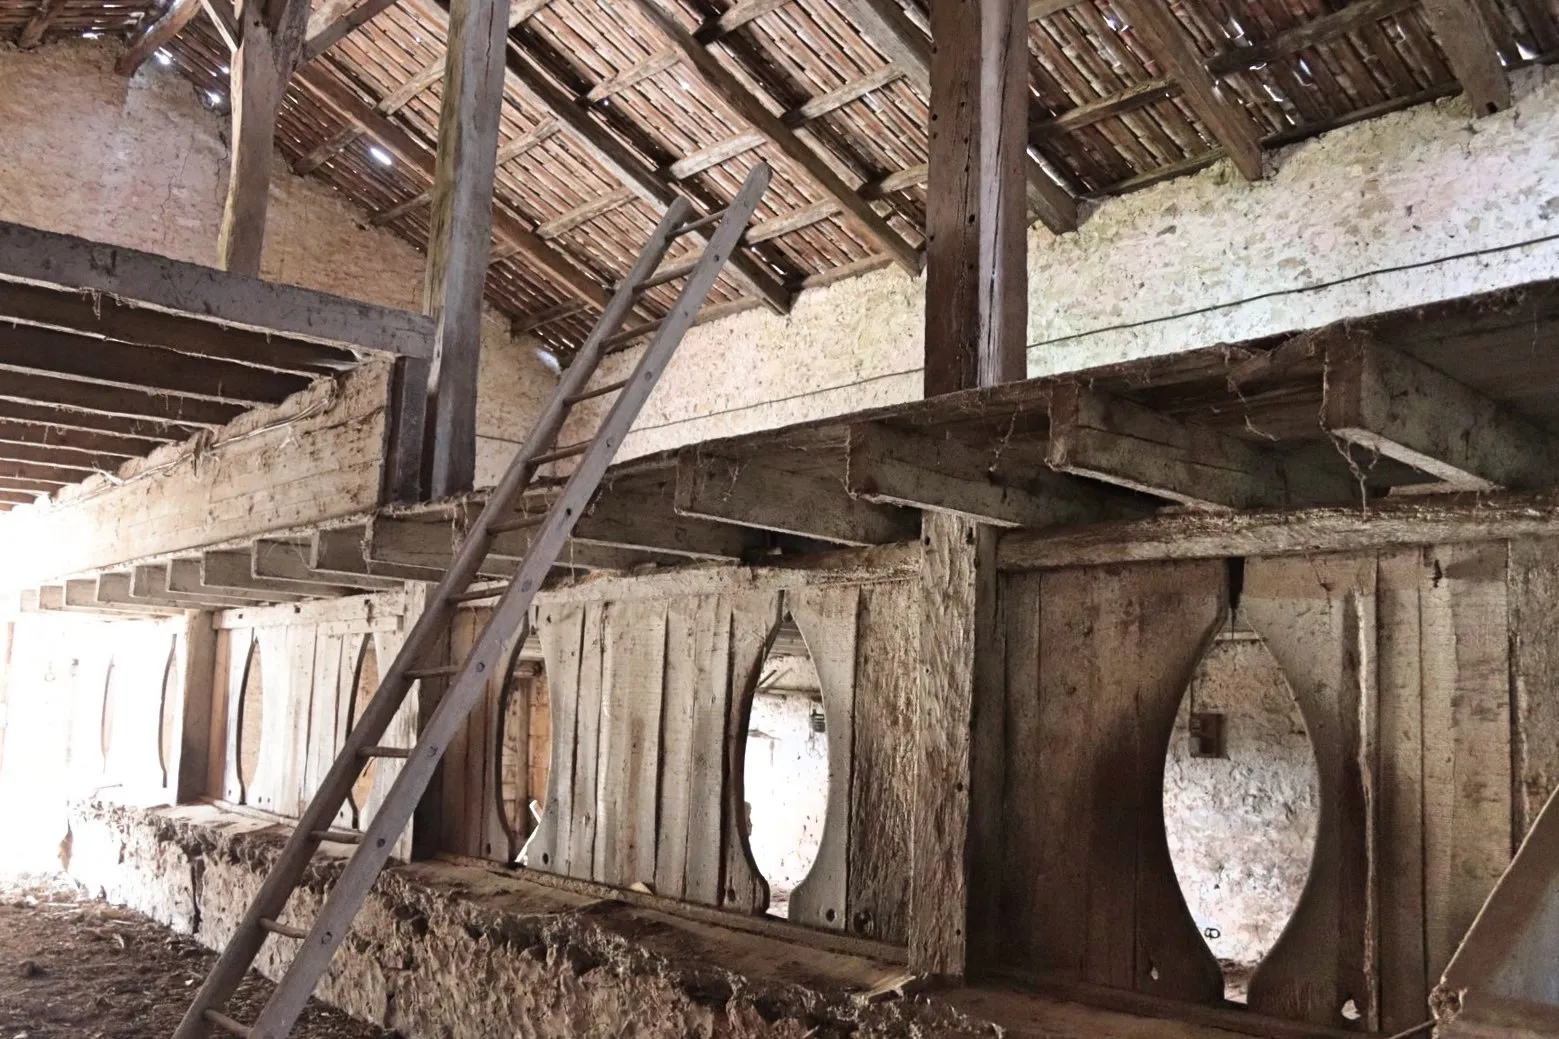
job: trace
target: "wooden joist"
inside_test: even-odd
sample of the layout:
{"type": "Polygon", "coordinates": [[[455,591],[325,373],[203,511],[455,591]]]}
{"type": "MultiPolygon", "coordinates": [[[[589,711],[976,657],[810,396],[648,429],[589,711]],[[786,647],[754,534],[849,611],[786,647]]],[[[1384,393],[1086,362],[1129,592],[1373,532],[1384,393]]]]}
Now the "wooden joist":
{"type": "Polygon", "coordinates": [[[15,462],[34,462],[69,469],[80,470],[78,478],[83,479],[92,472],[114,472],[126,460],[120,455],[92,453],[58,446],[0,440],[0,460],[15,462]]]}
{"type": "Polygon", "coordinates": [[[349,2],[323,4],[311,13],[306,30],[306,39],[301,60],[305,64],[314,60],[345,37],[400,1],[398,0],[362,0],[356,4],[349,2]]]}
{"type": "Polygon", "coordinates": [[[29,495],[29,501],[39,494],[49,494],[65,484],[56,481],[40,480],[0,476],[0,489],[12,492],[23,492],[29,495]]]}
{"type": "Polygon", "coordinates": [[[1205,507],[1247,508],[1300,503],[1325,503],[1348,499],[1351,489],[1345,473],[1331,474],[1290,463],[1254,444],[1216,430],[1183,422],[1124,399],[1091,391],[1075,383],[1061,383],[1051,389],[1051,423],[1048,462],[1055,470],[1104,481],[1179,503],[1205,507]]]}
{"type": "Polygon", "coordinates": [[[10,506],[21,504],[33,504],[37,498],[37,494],[29,491],[20,490],[13,487],[0,486],[0,502],[10,506]]]}
{"type": "Polygon", "coordinates": [[[163,441],[143,438],[119,436],[114,434],[58,427],[42,423],[10,421],[0,414],[0,441],[64,448],[126,458],[148,454],[163,441]]]}
{"type": "Polygon", "coordinates": [[[201,585],[242,590],[272,597],[271,601],[276,601],[275,596],[320,597],[338,597],[352,594],[361,589],[341,583],[315,583],[286,581],[254,576],[252,550],[208,550],[201,555],[197,572],[201,585]]]}
{"type": "Polygon", "coordinates": [[[1452,69],[1471,102],[1476,116],[1486,116],[1509,107],[1511,100],[1510,84],[1493,34],[1476,0],[1424,0],[1422,9],[1450,63],[1452,69]]]}
{"type": "Polygon", "coordinates": [[[838,473],[798,473],[785,470],[765,458],[723,458],[688,449],[677,460],[675,508],[679,515],[797,535],[845,545],[859,546],[914,541],[919,533],[919,516],[911,510],[853,498],[846,493],[838,473]]]}
{"type": "Polygon", "coordinates": [[[1246,179],[1256,181],[1265,176],[1258,128],[1252,118],[1235,99],[1223,93],[1203,62],[1171,8],[1160,0],[1114,0],[1115,5],[1130,24],[1129,28],[1154,58],[1166,76],[1179,83],[1193,112],[1246,179]]]}
{"type": "Polygon", "coordinates": [[[1372,342],[1367,335],[1342,331],[1303,338],[1280,349],[1324,350],[1325,391],[1322,423],[1333,436],[1414,467],[1459,490],[1530,489],[1559,483],[1559,438],[1414,358],[1372,342]]]}
{"type": "MultiPolygon", "coordinates": [[[[260,589],[207,581],[203,569],[202,560],[198,558],[178,558],[150,568],[160,570],[165,587],[172,593],[183,594],[226,596],[247,605],[259,602],[276,602],[301,601],[304,597],[300,595],[268,592],[260,589]]],[[[147,581],[154,580],[149,576],[142,578],[140,574],[141,567],[137,567],[135,573],[137,578],[147,581]]]]}
{"type": "Polygon", "coordinates": [[[1388,17],[1400,14],[1417,5],[1420,0],[1356,0],[1346,6],[1320,17],[1307,20],[1254,45],[1236,48],[1220,54],[1206,62],[1207,69],[1215,78],[1246,70],[1292,55],[1302,50],[1372,25],[1388,17]]]}
{"type": "Polygon", "coordinates": [[[193,397],[175,396],[163,393],[10,370],[0,382],[0,393],[11,399],[134,419],[150,420],[185,427],[219,428],[248,409],[248,405],[193,397]]]}
{"type": "Polygon", "coordinates": [[[429,231],[423,308],[438,318],[434,363],[428,389],[429,495],[436,500],[470,491],[474,486],[476,458],[476,399],[481,342],[482,306],[491,241],[496,158],[504,99],[504,57],[506,49],[508,0],[452,0],[429,231]]]}
{"type": "Polygon", "coordinates": [[[200,397],[252,405],[275,403],[308,386],[311,378],[144,346],[90,339],[57,330],[0,323],[0,369],[17,369],[128,386],[169,394],[200,397]]]}
{"type": "Polygon", "coordinates": [[[848,493],[865,501],[899,505],[952,515],[995,526],[1036,528],[1090,522],[1120,513],[1120,507],[1096,483],[1053,472],[1025,460],[1002,463],[1000,445],[985,451],[953,439],[875,423],[861,423],[850,427],[846,477],[848,493]]]}
{"type": "MultiPolygon", "coordinates": [[[[844,0],[842,6],[871,42],[902,71],[910,83],[926,98],[931,96],[932,43],[908,18],[895,0],[844,0]]],[[[1077,201],[1032,159],[1026,159],[1024,169],[1028,206],[1053,233],[1062,234],[1075,230],[1078,224],[1077,201]]]]}
{"type": "Polygon", "coordinates": [[[844,183],[825,159],[805,143],[704,46],[655,0],[637,0],[639,8],[687,59],[687,65],[711,91],[766,138],[825,193],[838,203],[846,220],[878,245],[912,276],[920,274],[921,260],[918,252],[852,188],[844,183]]]}
{"type": "MultiPolygon", "coordinates": [[[[20,424],[44,426],[50,430],[49,438],[77,432],[100,433],[119,439],[125,438],[146,442],[151,446],[185,439],[194,428],[98,413],[65,409],[46,404],[0,398],[0,419],[9,425],[20,424]]],[[[143,450],[134,450],[133,454],[144,454],[143,450]]]]}
{"type": "Polygon", "coordinates": [[[134,568],[131,572],[109,572],[98,575],[98,601],[109,603],[167,607],[177,609],[213,610],[247,606],[252,604],[250,600],[219,595],[175,593],[167,587],[167,567],[149,565],[134,568]]]}
{"type": "MultiPolygon", "coordinates": [[[[98,597],[98,580],[94,578],[67,579],[60,590],[60,605],[66,608],[84,612],[99,611],[134,617],[153,617],[172,616],[182,612],[181,608],[128,602],[106,602],[98,597]]],[[[40,606],[46,600],[54,598],[42,587],[40,593],[40,606]]]]}
{"type": "Polygon", "coordinates": [[[80,471],[53,465],[4,461],[0,459],[0,478],[32,481],[51,484],[57,487],[80,482],[84,477],[80,471]]]}
{"type": "Polygon", "coordinates": [[[431,357],[434,323],[427,317],[284,284],[245,277],[140,251],[0,221],[0,282],[32,283],[65,291],[102,293],[134,301],[143,306],[204,322],[346,348],[431,357]]]}
{"type": "Polygon", "coordinates": [[[350,581],[365,577],[436,582],[443,577],[443,570],[436,567],[377,562],[367,556],[367,531],[365,525],[315,531],[309,546],[308,570],[318,574],[324,574],[326,580],[339,575],[341,580],[350,581]]]}
{"type": "Polygon", "coordinates": [[[251,546],[250,570],[255,579],[263,582],[262,587],[269,589],[283,582],[296,588],[288,588],[285,594],[313,595],[321,585],[345,585],[364,590],[399,590],[404,584],[398,579],[346,573],[320,573],[310,567],[311,543],[277,539],[259,538],[251,546]]]}
{"type": "MultiPolygon", "coordinates": [[[[436,158],[424,145],[395,123],[380,113],[334,76],[305,68],[297,75],[297,83],[344,121],[360,126],[400,163],[419,172],[430,182],[436,180],[436,158]]],[[[526,258],[528,262],[574,295],[599,307],[604,307],[607,295],[603,286],[579,264],[535,235],[522,221],[498,207],[492,212],[493,231],[498,240],[526,258]]]]}
{"type": "MultiPolygon", "coordinates": [[[[456,528],[449,517],[435,521],[382,515],[372,518],[368,528],[366,554],[370,563],[390,563],[447,569],[456,549],[456,528]]],[[[636,551],[570,541],[556,564],[566,570],[626,570],[647,566],[675,566],[687,563],[685,556],[636,551]]],[[[511,577],[529,547],[531,539],[526,531],[511,531],[497,537],[495,547],[481,570],[482,575],[497,578],[511,577]]]]}

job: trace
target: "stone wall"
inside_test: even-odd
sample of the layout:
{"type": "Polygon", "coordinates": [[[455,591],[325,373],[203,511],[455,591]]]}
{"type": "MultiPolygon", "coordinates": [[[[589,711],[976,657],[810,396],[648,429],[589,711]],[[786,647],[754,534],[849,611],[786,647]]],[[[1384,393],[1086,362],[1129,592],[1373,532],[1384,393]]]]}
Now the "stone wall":
{"type": "MultiPolygon", "coordinates": [[[[672,914],[451,863],[421,863],[389,869],[381,878],[320,988],[320,996],[360,1018],[399,1031],[410,1039],[546,1039],[609,1034],[624,1037],[813,1037],[933,1035],[950,1039],[996,1034],[992,1026],[925,1000],[866,1003],[855,995],[901,973],[902,965],[708,924],[672,914]]],[[[84,801],[73,809],[70,872],[92,892],[129,906],[216,949],[226,942],[278,853],[281,838],[273,825],[203,806],[145,810],[84,801]]],[[[321,853],[284,919],[306,923],[341,867],[341,858],[321,853]]],[[[258,968],[273,979],[284,967],[290,943],[274,938],[264,948],[258,968]]]]}

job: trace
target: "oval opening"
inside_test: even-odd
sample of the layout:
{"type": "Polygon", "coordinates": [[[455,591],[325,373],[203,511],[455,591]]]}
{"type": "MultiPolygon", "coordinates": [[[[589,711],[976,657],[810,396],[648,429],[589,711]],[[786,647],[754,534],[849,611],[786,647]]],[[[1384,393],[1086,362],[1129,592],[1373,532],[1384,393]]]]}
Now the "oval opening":
{"type": "MultiPolygon", "coordinates": [[[[350,729],[355,727],[368,703],[379,687],[379,672],[376,647],[372,633],[362,635],[354,671],[352,690],[349,703],[350,729]]],[[[370,758],[352,787],[349,797],[351,825],[354,829],[361,829],[364,823],[363,814],[372,790],[380,759],[370,758]]]]}
{"type": "Polygon", "coordinates": [[[1311,743],[1298,704],[1277,660],[1259,634],[1233,627],[1217,636],[1195,671],[1181,704],[1166,759],[1163,794],[1169,850],[1186,903],[1224,972],[1226,999],[1244,1003],[1250,977],[1275,944],[1297,906],[1309,872],[1319,813],[1319,776],[1311,743]]]}
{"type": "Polygon", "coordinates": [[[259,638],[251,639],[245,666],[238,707],[239,717],[235,755],[238,762],[239,804],[263,805],[267,799],[255,795],[251,790],[260,760],[262,726],[263,722],[263,681],[261,652],[259,638]]]}
{"type": "Polygon", "coordinates": [[[537,660],[523,660],[517,651],[511,658],[502,691],[499,708],[498,752],[495,772],[496,798],[507,843],[505,848],[488,847],[487,854],[506,863],[515,862],[527,839],[535,830],[546,796],[551,753],[550,698],[543,663],[537,660]]]}
{"type": "Polygon", "coordinates": [[[178,657],[179,638],[175,635],[170,638],[168,655],[164,664],[159,702],[159,730],[158,761],[163,788],[173,786],[176,779],[169,770],[173,762],[177,735],[175,727],[180,718],[178,707],[180,699],[178,657]]]}
{"type": "Polygon", "coordinates": [[[755,865],[768,883],[770,892],[768,915],[789,918],[790,892],[807,876],[817,856],[826,815],[829,788],[828,737],[817,670],[798,629],[788,615],[774,636],[763,663],[749,714],[743,779],[749,844],[755,865]]]}

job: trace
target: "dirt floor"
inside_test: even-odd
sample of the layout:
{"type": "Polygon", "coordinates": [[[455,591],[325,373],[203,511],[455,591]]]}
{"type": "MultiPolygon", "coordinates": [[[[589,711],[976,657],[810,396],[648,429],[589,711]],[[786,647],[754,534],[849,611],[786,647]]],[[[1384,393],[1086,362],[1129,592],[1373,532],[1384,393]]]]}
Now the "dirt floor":
{"type": "MultiPolygon", "coordinates": [[[[138,914],[83,897],[78,891],[50,878],[0,879],[0,1039],[169,1039],[216,955],[201,946],[138,914]]],[[[311,1003],[293,1034],[298,1039],[378,1039],[396,1034],[357,1021],[316,1001],[311,1003]]],[[[240,988],[227,1012],[242,1022],[253,1020],[273,986],[253,973],[240,988]]]]}

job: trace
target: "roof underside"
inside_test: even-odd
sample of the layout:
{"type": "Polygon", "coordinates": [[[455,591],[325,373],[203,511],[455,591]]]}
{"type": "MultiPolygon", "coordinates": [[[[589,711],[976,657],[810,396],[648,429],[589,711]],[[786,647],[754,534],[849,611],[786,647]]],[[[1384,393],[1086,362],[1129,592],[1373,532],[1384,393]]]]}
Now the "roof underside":
{"type": "MultiPolygon", "coordinates": [[[[688,67],[635,0],[513,0],[508,79],[495,202],[501,219],[535,234],[605,287],[622,278],[660,213],[655,194],[602,161],[601,137],[640,160],[655,182],[712,209],[729,200],[753,162],[768,159],[777,173],[747,243],[759,266],[790,291],[889,264],[883,245],[841,216],[832,195],[764,138],[688,67]],[[516,62],[531,63],[589,125],[559,118],[514,71],[516,62]]],[[[665,6],[847,183],[875,206],[906,245],[919,250],[925,221],[926,98],[851,21],[851,0],[668,0],[665,6]]],[[[1417,0],[1154,0],[1167,3],[1227,99],[1249,114],[1269,149],[1342,124],[1456,92],[1451,64],[1417,0]]],[[[1116,194],[1205,167],[1223,156],[1214,134],[1110,0],[1032,0],[1029,27],[1032,152],[1064,190],[1079,198],[1116,194]]],[[[278,143],[295,169],[322,177],[368,211],[370,223],[387,227],[421,249],[426,243],[431,163],[391,162],[363,119],[343,115],[340,96],[403,130],[431,158],[437,137],[446,18],[432,0],[400,0],[311,63],[294,81],[282,115],[278,143]]],[[[594,317],[572,289],[517,251],[499,227],[487,290],[490,302],[564,354],[579,342],[594,317]]],[[[1473,0],[1483,11],[1507,68],[1545,56],[1559,45],[1559,0],[1473,0]]],[[[214,99],[227,91],[228,50],[210,21],[200,17],[168,49],[174,64],[214,99]]],[[[50,34],[127,33],[159,12],[154,4],[66,0],[49,21],[50,34]]],[[[710,299],[716,314],[759,303],[750,286],[728,270],[710,299]]],[[[0,35],[22,36],[40,0],[0,0],[0,35]]],[[[677,292],[670,284],[645,297],[645,317],[659,316],[677,292]]],[[[927,26],[925,0],[903,0],[902,12],[911,26],[927,26]]]]}

